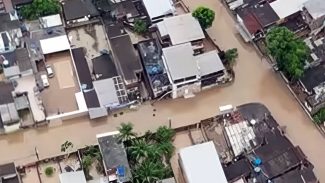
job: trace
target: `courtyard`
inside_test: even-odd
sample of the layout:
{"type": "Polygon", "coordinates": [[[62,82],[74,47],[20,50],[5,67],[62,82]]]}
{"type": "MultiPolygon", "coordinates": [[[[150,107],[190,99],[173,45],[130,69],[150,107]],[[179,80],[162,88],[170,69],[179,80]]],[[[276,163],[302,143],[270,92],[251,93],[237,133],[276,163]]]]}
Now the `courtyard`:
{"type": "MultiPolygon", "coordinates": [[[[48,78],[49,82],[49,87],[44,88],[41,92],[41,96],[45,110],[48,116],[74,111],[78,110],[77,102],[76,100],[75,93],[79,92],[80,88],[76,78],[76,72],[75,74],[73,63],[69,51],[64,51],[66,52],[61,52],[49,55],[47,55],[45,60],[45,64],[51,66],[54,71],[54,75],[52,78],[48,78]]],[[[42,74],[42,72],[46,74],[46,69],[43,61],[38,64],[38,69],[42,74]]]]}
{"type": "Polygon", "coordinates": [[[199,5],[204,5],[213,9],[216,13],[216,18],[212,27],[207,30],[212,39],[218,44],[221,49],[237,48],[239,55],[238,61],[234,68],[236,75],[235,81],[232,85],[222,88],[214,88],[200,93],[195,98],[187,99],[167,100],[159,101],[153,106],[149,103],[142,105],[136,112],[126,111],[116,117],[112,115],[107,118],[93,121],[89,120],[88,116],[65,121],[60,124],[55,124],[51,127],[26,130],[0,137],[0,146],[5,148],[0,153],[0,162],[15,161],[19,163],[25,163],[37,158],[31,155],[35,146],[37,146],[41,157],[48,157],[60,153],[58,148],[63,141],[68,140],[74,143],[75,147],[84,147],[85,144],[91,144],[96,143],[96,134],[103,133],[109,131],[114,131],[121,122],[132,122],[135,126],[135,130],[139,133],[143,133],[150,128],[152,130],[161,125],[168,125],[168,119],[171,119],[172,128],[192,124],[218,114],[218,107],[222,105],[232,104],[234,106],[250,102],[260,102],[266,105],[272,113],[275,119],[282,125],[287,126],[287,135],[292,142],[300,146],[310,161],[314,164],[316,174],[321,182],[325,181],[325,159],[321,157],[325,154],[324,139],[301,108],[290,92],[281,78],[273,72],[271,66],[262,60],[253,47],[244,43],[235,28],[235,24],[232,18],[228,12],[219,1],[205,0],[200,1],[188,0],[185,2],[192,10],[199,5]]]}

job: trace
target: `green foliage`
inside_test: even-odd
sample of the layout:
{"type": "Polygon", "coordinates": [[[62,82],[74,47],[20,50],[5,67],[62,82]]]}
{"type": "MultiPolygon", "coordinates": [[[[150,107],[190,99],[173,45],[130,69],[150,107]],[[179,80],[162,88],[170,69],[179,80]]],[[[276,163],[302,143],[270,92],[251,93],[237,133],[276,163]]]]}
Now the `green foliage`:
{"type": "Polygon", "coordinates": [[[175,133],[176,132],[172,129],[166,126],[160,126],[157,130],[155,136],[155,140],[159,143],[168,142],[172,141],[173,136],[174,138],[175,133]]]}
{"type": "Polygon", "coordinates": [[[238,52],[237,48],[232,48],[234,49],[230,49],[225,52],[225,58],[227,62],[227,65],[231,67],[236,63],[236,59],[238,58],[238,52]]]}
{"type": "Polygon", "coordinates": [[[122,141],[126,141],[130,140],[137,135],[135,134],[137,133],[133,132],[133,124],[129,122],[130,123],[122,123],[120,127],[118,127],[118,130],[120,134],[119,135],[119,139],[122,141]]]}
{"type": "Polygon", "coordinates": [[[133,182],[138,183],[152,183],[165,178],[165,176],[169,174],[170,168],[168,168],[160,161],[145,161],[135,167],[135,169],[133,173],[134,178],[133,182]]]}
{"type": "Polygon", "coordinates": [[[23,17],[30,20],[34,20],[40,17],[49,15],[56,14],[60,12],[60,5],[58,0],[32,0],[34,1],[30,4],[26,5],[21,8],[21,13],[23,17]]]}
{"type": "Polygon", "coordinates": [[[212,10],[208,8],[200,6],[193,11],[192,16],[196,18],[199,22],[201,26],[203,29],[207,29],[207,28],[211,27],[215,17],[215,12],[212,10]]]}
{"type": "Polygon", "coordinates": [[[152,145],[148,143],[143,139],[138,139],[133,141],[131,147],[129,147],[129,153],[132,158],[137,161],[141,161],[141,160],[149,157],[150,152],[152,149],[152,145]]]}
{"type": "Polygon", "coordinates": [[[73,143],[69,141],[65,141],[62,145],[61,143],[61,152],[67,152],[67,151],[72,149],[73,147],[73,143]]]}
{"type": "Polygon", "coordinates": [[[45,175],[49,177],[53,175],[54,173],[54,168],[52,167],[47,167],[45,170],[45,175]]]}
{"type": "Polygon", "coordinates": [[[323,124],[325,121],[325,108],[322,108],[320,111],[315,114],[313,118],[315,123],[318,124],[323,124]]]}
{"type": "Polygon", "coordinates": [[[87,146],[84,153],[82,153],[86,156],[89,156],[98,160],[99,161],[103,160],[102,159],[101,154],[99,148],[94,147],[96,146],[90,145],[92,146],[87,146]]]}
{"type": "Polygon", "coordinates": [[[147,26],[146,22],[140,19],[136,19],[138,20],[135,20],[134,25],[134,31],[139,34],[143,34],[143,33],[147,32],[147,26]]]}
{"type": "Polygon", "coordinates": [[[166,159],[169,160],[172,156],[174,152],[175,148],[172,143],[171,141],[165,141],[167,142],[163,142],[157,145],[157,151],[160,152],[164,155],[165,155],[166,159]]]}
{"type": "Polygon", "coordinates": [[[294,33],[289,30],[285,27],[278,27],[270,30],[267,34],[266,38],[266,42],[267,48],[270,54],[276,59],[279,69],[292,79],[299,79],[303,75],[304,71],[304,63],[307,58],[309,51],[307,46],[302,40],[295,37],[294,33]]]}
{"type": "Polygon", "coordinates": [[[85,170],[89,170],[89,169],[91,166],[93,162],[93,158],[92,157],[88,155],[87,157],[87,155],[83,157],[82,160],[82,165],[85,170]]]}

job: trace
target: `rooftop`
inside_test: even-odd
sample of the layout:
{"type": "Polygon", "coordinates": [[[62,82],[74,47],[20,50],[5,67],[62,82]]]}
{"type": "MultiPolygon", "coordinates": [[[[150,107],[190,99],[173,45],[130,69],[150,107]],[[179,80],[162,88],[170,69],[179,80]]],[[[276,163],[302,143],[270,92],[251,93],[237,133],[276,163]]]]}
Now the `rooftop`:
{"type": "Polygon", "coordinates": [[[171,0],[143,0],[144,5],[146,9],[151,20],[152,20],[155,18],[163,16],[174,13],[175,9],[171,0]]]}
{"type": "Polygon", "coordinates": [[[211,183],[216,181],[219,183],[227,183],[227,180],[220,162],[219,157],[214,144],[212,141],[180,149],[179,153],[181,165],[184,175],[189,183],[200,183],[204,182],[207,183],[211,183]]]}
{"type": "Polygon", "coordinates": [[[15,164],[13,163],[7,163],[9,164],[0,165],[0,181],[3,183],[20,183],[16,170],[15,164]]]}
{"type": "Polygon", "coordinates": [[[162,21],[158,23],[157,24],[159,32],[162,37],[167,36],[170,38],[172,45],[175,45],[198,40],[205,38],[205,36],[199,23],[190,13],[186,14],[185,14],[166,18],[162,21]]]}
{"type": "MultiPolygon", "coordinates": [[[[138,49],[140,53],[144,67],[146,71],[150,84],[153,90],[158,90],[158,88],[161,88],[170,84],[163,61],[162,56],[162,49],[157,39],[150,39],[152,40],[143,41],[138,43],[138,49]]],[[[155,92],[159,92],[157,91],[153,91],[153,95],[155,95],[155,92]]]]}
{"type": "Polygon", "coordinates": [[[54,37],[40,40],[40,43],[43,55],[44,54],[48,54],[62,51],[70,49],[70,44],[67,35],[62,35],[60,36],[54,37]]]}
{"type": "Polygon", "coordinates": [[[62,4],[64,14],[66,22],[67,21],[74,20],[86,17],[90,16],[94,17],[99,15],[99,13],[94,5],[93,5],[91,0],[65,0],[62,4]],[[78,7],[78,11],[76,11],[75,7],[78,7]]]}
{"type": "Polygon", "coordinates": [[[26,71],[32,69],[32,66],[28,51],[26,48],[17,48],[15,51],[16,62],[17,62],[20,72],[26,71]]]}
{"type": "Polygon", "coordinates": [[[309,0],[293,0],[295,1],[289,0],[277,0],[271,3],[270,4],[273,9],[279,17],[281,19],[283,19],[300,11],[301,11],[304,5],[304,3],[308,1],[309,0]]]}
{"type": "Polygon", "coordinates": [[[83,171],[82,170],[80,171],[70,172],[62,173],[59,175],[60,183],[86,183],[86,179],[83,171]]]}
{"type": "Polygon", "coordinates": [[[93,89],[92,78],[87,61],[85,57],[84,48],[76,48],[71,50],[72,52],[73,59],[76,67],[77,73],[81,87],[83,90],[88,89],[93,89]]]}
{"type": "Polygon", "coordinates": [[[13,103],[14,101],[12,94],[13,90],[14,92],[14,87],[12,83],[0,82],[0,105],[4,104],[13,103]]]}
{"type": "Polygon", "coordinates": [[[199,74],[196,61],[194,59],[191,43],[184,43],[186,44],[182,44],[165,48],[163,48],[163,53],[166,65],[166,67],[169,71],[171,78],[173,81],[190,77],[194,77],[196,78],[199,74]]]}
{"type": "Polygon", "coordinates": [[[310,56],[312,57],[312,61],[325,61],[325,38],[323,37],[320,38],[316,40],[310,37],[304,40],[304,41],[307,45],[311,51],[311,52],[310,56]]]}
{"type": "Polygon", "coordinates": [[[0,23],[1,21],[0,28],[0,32],[9,31],[9,30],[18,29],[20,28],[20,24],[19,20],[13,20],[13,19],[10,15],[9,13],[3,13],[5,14],[0,14],[0,23]]]}
{"type": "Polygon", "coordinates": [[[96,79],[106,79],[111,78],[118,75],[115,65],[110,54],[104,54],[102,55],[101,55],[92,59],[94,76],[95,75],[96,75],[96,79]]]}
{"type": "Polygon", "coordinates": [[[225,173],[226,179],[227,177],[228,182],[230,182],[237,179],[239,177],[245,177],[249,175],[252,171],[252,168],[250,164],[247,159],[243,159],[236,161],[236,162],[223,167],[225,173]]]}
{"type": "Polygon", "coordinates": [[[119,77],[113,77],[115,78],[111,78],[99,80],[93,82],[95,90],[97,94],[99,100],[100,106],[108,107],[113,108],[119,106],[120,104],[124,104],[128,102],[128,99],[126,91],[121,78],[119,77]]]}
{"type": "Polygon", "coordinates": [[[308,0],[308,1],[304,3],[304,6],[312,17],[314,19],[316,19],[321,17],[325,15],[325,1],[321,0],[308,0]]]}
{"type": "Polygon", "coordinates": [[[200,75],[203,76],[218,72],[224,70],[225,68],[219,56],[217,50],[208,52],[195,56],[195,59],[197,63],[199,70],[200,75]]]}
{"type": "Polygon", "coordinates": [[[118,140],[118,136],[119,132],[108,132],[110,133],[106,133],[97,135],[97,138],[101,152],[101,153],[103,157],[104,165],[106,173],[107,174],[109,170],[114,169],[121,167],[125,170],[125,175],[122,177],[121,175],[119,178],[122,182],[126,182],[131,180],[132,178],[131,171],[129,165],[125,148],[123,144],[118,140]]]}
{"type": "Polygon", "coordinates": [[[134,48],[129,35],[127,34],[116,37],[109,36],[111,46],[113,53],[117,66],[120,70],[123,76],[124,80],[131,83],[139,81],[138,80],[138,78],[136,74],[142,71],[142,67],[139,59],[134,48]]]}
{"type": "Polygon", "coordinates": [[[43,27],[44,28],[48,28],[57,26],[61,26],[62,25],[62,21],[60,15],[61,14],[54,14],[56,15],[52,15],[41,17],[39,19],[43,27]]]}
{"type": "Polygon", "coordinates": [[[305,71],[303,76],[302,76],[300,80],[304,86],[309,92],[313,92],[313,89],[317,86],[324,82],[325,82],[325,65],[323,64],[322,64],[315,67],[310,68],[305,71]]]}

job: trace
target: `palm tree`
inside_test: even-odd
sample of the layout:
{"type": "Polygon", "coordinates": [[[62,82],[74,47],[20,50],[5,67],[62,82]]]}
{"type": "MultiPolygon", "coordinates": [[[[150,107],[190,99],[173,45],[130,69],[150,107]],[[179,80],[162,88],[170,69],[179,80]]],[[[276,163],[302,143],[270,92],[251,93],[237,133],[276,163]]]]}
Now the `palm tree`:
{"type": "Polygon", "coordinates": [[[144,139],[137,139],[132,142],[132,144],[128,149],[129,153],[131,158],[139,162],[139,161],[143,161],[142,160],[149,157],[149,155],[153,154],[154,153],[149,152],[153,150],[152,145],[148,144],[144,139]]]}
{"type": "Polygon", "coordinates": [[[166,174],[166,169],[164,165],[159,161],[145,161],[136,167],[135,168],[134,173],[133,171],[134,181],[132,182],[139,183],[152,183],[157,181],[163,179],[166,174]]]}
{"type": "Polygon", "coordinates": [[[173,136],[174,138],[175,133],[176,132],[172,129],[166,126],[161,126],[157,129],[156,133],[155,138],[158,143],[160,143],[172,141],[173,136]]]}
{"type": "Polygon", "coordinates": [[[119,135],[119,140],[123,141],[127,141],[132,139],[132,138],[136,136],[136,134],[137,133],[133,132],[133,124],[129,122],[130,123],[121,123],[120,127],[118,127],[118,130],[120,134],[119,135]]]}
{"type": "Polygon", "coordinates": [[[161,152],[165,157],[167,162],[168,161],[171,159],[171,158],[174,152],[175,148],[171,142],[169,141],[165,141],[167,142],[163,142],[157,145],[159,150],[159,152],[161,152]]]}

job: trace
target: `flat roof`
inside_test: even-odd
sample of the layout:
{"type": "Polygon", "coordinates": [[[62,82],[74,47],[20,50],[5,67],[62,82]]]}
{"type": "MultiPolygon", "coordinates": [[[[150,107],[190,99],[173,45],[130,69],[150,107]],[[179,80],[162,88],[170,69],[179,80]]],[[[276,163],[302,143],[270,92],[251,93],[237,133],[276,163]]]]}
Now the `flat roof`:
{"type": "Polygon", "coordinates": [[[43,55],[44,54],[48,54],[62,51],[69,50],[70,48],[70,44],[67,35],[63,35],[55,37],[40,40],[40,43],[43,55]]]}
{"type": "Polygon", "coordinates": [[[0,105],[4,104],[13,103],[14,101],[12,94],[13,90],[14,92],[14,87],[12,83],[10,82],[0,82],[0,105]]]}
{"type": "Polygon", "coordinates": [[[182,167],[184,173],[188,182],[189,183],[216,183],[214,182],[223,183],[228,183],[219,159],[219,157],[214,144],[211,140],[208,142],[204,143],[187,147],[180,149],[179,154],[182,167]]]}
{"type": "Polygon", "coordinates": [[[114,58],[120,70],[123,75],[123,77],[126,81],[130,81],[132,82],[138,79],[136,75],[136,73],[137,73],[142,71],[142,67],[139,59],[136,53],[132,43],[129,35],[128,34],[112,38],[110,39],[111,47],[113,51],[114,58]]]}
{"type": "Polygon", "coordinates": [[[127,93],[124,86],[121,78],[119,77],[113,77],[115,78],[111,78],[99,80],[93,82],[94,86],[96,92],[101,106],[110,107],[115,107],[123,103],[127,103],[128,102],[127,93]]]}
{"type": "Polygon", "coordinates": [[[0,14],[0,23],[1,21],[0,28],[0,32],[8,31],[11,30],[20,28],[20,24],[19,20],[11,20],[10,14],[8,13],[2,13],[4,14],[0,14]]]}
{"type": "Polygon", "coordinates": [[[86,104],[88,109],[91,108],[96,108],[100,107],[100,105],[98,97],[96,92],[95,89],[93,89],[84,91],[83,92],[86,104]]]}
{"type": "Polygon", "coordinates": [[[192,43],[184,43],[186,44],[182,44],[165,48],[163,48],[163,53],[166,64],[166,67],[169,71],[171,77],[173,81],[180,79],[183,79],[189,77],[196,76],[200,75],[198,70],[196,61],[194,60],[193,51],[191,44],[192,43]]]}
{"type": "Polygon", "coordinates": [[[76,67],[77,73],[80,83],[82,89],[92,89],[93,87],[91,74],[89,68],[87,61],[85,57],[84,48],[82,47],[78,48],[76,48],[71,50],[72,52],[73,59],[76,67]]]}
{"type": "Polygon", "coordinates": [[[101,55],[92,59],[93,67],[93,72],[96,76],[96,79],[106,79],[114,77],[118,75],[117,70],[110,54],[105,54],[101,55]]]}
{"type": "Polygon", "coordinates": [[[144,5],[147,11],[150,18],[151,19],[153,19],[157,17],[163,16],[174,13],[175,9],[171,0],[143,0],[144,5]]]}
{"type": "Polygon", "coordinates": [[[83,171],[77,171],[73,172],[67,172],[59,174],[60,183],[86,183],[86,180],[85,175],[83,171]]]}
{"type": "Polygon", "coordinates": [[[158,29],[161,35],[162,36],[169,35],[169,37],[173,45],[175,45],[193,41],[205,38],[205,36],[201,27],[197,19],[196,19],[191,15],[193,14],[187,13],[189,14],[184,14],[176,16],[166,18],[162,21],[158,23],[157,22],[158,29]]]}
{"type": "Polygon", "coordinates": [[[127,182],[131,180],[132,178],[131,171],[129,165],[125,148],[123,144],[118,138],[118,132],[108,132],[110,133],[99,134],[96,136],[98,141],[101,152],[103,158],[105,170],[106,172],[111,169],[122,167],[125,169],[125,176],[123,177],[119,177],[119,179],[123,182],[127,182]]]}
{"type": "Polygon", "coordinates": [[[15,51],[16,62],[17,62],[20,72],[26,71],[32,69],[32,66],[28,51],[26,48],[17,48],[15,51]]]}
{"type": "Polygon", "coordinates": [[[305,71],[303,75],[300,79],[304,86],[309,92],[313,92],[313,89],[317,86],[324,82],[325,82],[325,65],[323,64],[322,64],[315,67],[310,68],[305,71]]]}
{"type": "Polygon", "coordinates": [[[281,19],[285,18],[293,14],[302,10],[304,3],[308,1],[309,0],[277,0],[271,3],[270,4],[273,9],[279,17],[281,19]]]}
{"type": "Polygon", "coordinates": [[[54,14],[56,15],[52,15],[41,17],[39,18],[41,23],[45,29],[46,28],[53,27],[62,25],[62,21],[60,15],[61,14],[54,14]]]}
{"type": "Polygon", "coordinates": [[[90,16],[97,16],[100,14],[92,3],[91,0],[67,0],[62,3],[62,4],[65,20],[70,21],[70,20],[74,20],[90,16]],[[76,7],[78,7],[77,11],[76,8],[76,7]]]}
{"type": "Polygon", "coordinates": [[[196,59],[199,69],[200,75],[203,76],[221,71],[225,69],[225,68],[216,50],[208,52],[195,56],[195,61],[196,59]]]}
{"type": "Polygon", "coordinates": [[[256,17],[258,21],[264,28],[274,23],[278,20],[279,20],[279,17],[270,5],[270,4],[266,2],[266,3],[260,5],[252,6],[251,10],[254,14],[256,17]]]}
{"type": "Polygon", "coordinates": [[[325,1],[323,0],[308,0],[308,1],[304,3],[304,6],[312,17],[314,19],[320,18],[320,17],[325,15],[325,1]]]}

